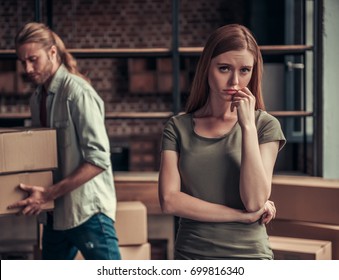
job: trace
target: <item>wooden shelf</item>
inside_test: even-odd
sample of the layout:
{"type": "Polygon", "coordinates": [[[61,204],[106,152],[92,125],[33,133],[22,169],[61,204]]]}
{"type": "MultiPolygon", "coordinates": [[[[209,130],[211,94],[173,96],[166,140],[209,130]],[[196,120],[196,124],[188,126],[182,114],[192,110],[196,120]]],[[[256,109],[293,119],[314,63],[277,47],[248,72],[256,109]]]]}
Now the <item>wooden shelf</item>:
{"type": "Polygon", "coordinates": [[[313,114],[312,112],[304,111],[269,111],[267,112],[276,117],[308,117],[313,116],[313,114]]]}
{"type": "Polygon", "coordinates": [[[0,59],[15,59],[17,58],[16,53],[14,49],[1,49],[0,52],[0,59]]]}
{"type": "Polygon", "coordinates": [[[170,117],[174,114],[171,112],[109,112],[107,113],[106,114],[106,119],[165,119],[170,117]]]}
{"type": "MultiPolygon", "coordinates": [[[[153,56],[160,57],[170,57],[171,53],[171,50],[167,48],[105,48],[101,49],[83,48],[81,49],[68,49],[75,57],[80,58],[103,58],[126,57],[146,57],[150,56],[155,57],[153,56]]],[[[4,50],[0,50],[0,58],[16,58],[15,50],[11,49],[4,50]]]]}
{"type": "Polygon", "coordinates": [[[15,58],[16,56],[15,50],[11,49],[7,49],[3,50],[4,49],[0,50],[0,58],[15,58]]]}
{"type": "Polygon", "coordinates": [[[30,119],[31,115],[30,113],[0,113],[0,119],[30,119]]]}
{"type": "MultiPolygon", "coordinates": [[[[305,52],[305,51],[312,50],[312,46],[308,45],[264,45],[259,47],[263,55],[274,54],[301,54],[305,52]]],[[[179,51],[182,55],[191,56],[196,56],[201,54],[203,49],[203,47],[181,47],[180,46],[179,51]]]]}
{"type": "MultiPolygon", "coordinates": [[[[145,57],[150,56],[167,57],[171,57],[171,49],[167,48],[105,48],[101,49],[95,48],[84,48],[80,49],[68,49],[75,57],[82,58],[103,58],[126,57],[145,57]]],[[[314,49],[309,45],[264,45],[259,47],[263,54],[300,54],[306,51],[314,49]]],[[[179,47],[179,53],[183,55],[187,55],[196,56],[201,54],[203,47],[179,47]]],[[[3,50],[0,50],[0,58],[16,58],[15,50],[11,49],[7,49],[3,50]]]]}
{"type": "MultiPolygon", "coordinates": [[[[172,112],[112,112],[106,114],[106,118],[108,119],[112,119],[135,118],[168,118],[174,115],[173,114],[172,112]]],[[[313,116],[313,112],[303,111],[269,111],[267,112],[276,117],[308,117],[313,116]]],[[[185,112],[180,112],[181,115],[185,112]]]]}
{"type": "MultiPolygon", "coordinates": [[[[173,112],[107,112],[105,116],[106,119],[165,119],[169,118],[173,116],[173,112]]],[[[301,111],[269,111],[270,114],[277,117],[306,117],[313,116],[313,112],[301,111]]],[[[0,113],[0,119],[30,119],[30,113],[0,113]]]]}
{"type": "Polygon", "coordinates": [[[313,47],[309,45],[271,45],[269,46],[260,46],[260,50],[263,52],[261,53],[266,55],[269,54],[301,54],[307,51],[313,50],[313,47]]]}
{"type": "MultiPolygon", "coordinates": [[[[105,116],[106,119],[165,119],[170,117],[174,114],[171,112],[107,112],[105,116]]],[[[0,113],[0,119],[30,119],[31,116],[30,113],[0,113]]]]}
{"type": "Polygon", "coordinates": [[[118,48],[114,49],[114,48],[110,49],[106,48],[107,49],[68,49],[75,57],[82,58],[103,58],[126,57],[148,57],[146,56],[169,57],[171,54],[171,50],[167,48],[118,48]]]}

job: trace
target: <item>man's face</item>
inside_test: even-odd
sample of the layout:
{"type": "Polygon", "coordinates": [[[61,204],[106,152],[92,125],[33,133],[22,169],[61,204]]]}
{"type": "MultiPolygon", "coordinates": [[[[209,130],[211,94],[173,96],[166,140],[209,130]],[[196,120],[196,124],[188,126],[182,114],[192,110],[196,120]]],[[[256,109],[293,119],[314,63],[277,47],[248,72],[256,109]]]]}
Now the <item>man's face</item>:
{"type": "Polygon", "coordinates": [[[56,50],[54,45],[48,49],[44,48],[40,43],[26,43],[17,47],[17,54],[18,58],[21,62],[28,77],[34,84],[39,85],[45,84],[48,80],[49,81],[55,72],[56,66],[56,50]]]}

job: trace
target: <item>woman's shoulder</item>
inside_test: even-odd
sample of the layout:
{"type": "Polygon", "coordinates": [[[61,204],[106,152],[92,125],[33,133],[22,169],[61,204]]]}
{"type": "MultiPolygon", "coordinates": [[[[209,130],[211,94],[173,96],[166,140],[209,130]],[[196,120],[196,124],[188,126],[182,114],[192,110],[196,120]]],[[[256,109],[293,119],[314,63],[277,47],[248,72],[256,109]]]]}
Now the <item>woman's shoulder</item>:
{"type": "Polygon", "coordinates": [[[274,128],[276,129],[281,128],[281,125],[278,119],[274,116],[270,114],[266,111],[262,110],[256,110],[256,125],[258,130],[263,129],[274,128]]]}
{"type": "Polygon", "coordinates": [[[181,125],[190,123],[192,118],[192,114],[190,113],[180,113],[182,114],[178,114],[173,116],[168,120],[171,122],[178,125],[182,124],[181,125]]]}
{"type": "Polygon", "coordinates": [[[257,123],[259,122],[263,122],[278,121],[274,116],[270,114],[266,111],[259,109],[255,111],[255,115],[257,123]]]}
{"type": "Polygon", "coordinates": [[[185,130],[190,129],[192,122],[192,118],[191,120],[192,115],[191,114],[183,113],[181,114],[175,115],[169,118],[166,123],[165,125],[165,129],[168,129],[177,131],[181,131],[185,130]]]}

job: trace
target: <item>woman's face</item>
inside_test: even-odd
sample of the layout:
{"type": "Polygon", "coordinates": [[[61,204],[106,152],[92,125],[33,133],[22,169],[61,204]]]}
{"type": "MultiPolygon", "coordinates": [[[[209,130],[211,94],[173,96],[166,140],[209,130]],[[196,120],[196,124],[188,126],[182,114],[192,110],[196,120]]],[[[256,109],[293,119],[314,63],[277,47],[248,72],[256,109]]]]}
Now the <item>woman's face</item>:
{"type": "Polygon", "coordinates": [[[208,78],[210,94],[210,98],[216,98],[228,101],[232,101],[232,95],[236,93],[237,91],[242,89],[248,85],[251,79],[253,70],[254,62],[254,57],[248,50],[244,49],[245,50],[233,51],[229,51],[221,54],[217,56],[212,59],[210,64],[208,78]]]}

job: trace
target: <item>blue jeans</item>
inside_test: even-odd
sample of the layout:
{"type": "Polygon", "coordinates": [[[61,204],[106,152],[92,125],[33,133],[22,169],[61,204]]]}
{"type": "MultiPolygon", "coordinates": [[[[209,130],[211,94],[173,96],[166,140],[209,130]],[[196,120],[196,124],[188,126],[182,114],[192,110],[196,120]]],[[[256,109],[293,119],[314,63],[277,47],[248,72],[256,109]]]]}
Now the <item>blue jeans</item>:
{"type": "Polygon", "coordinates": [[[53,217],[51,214],[47,214],[47,223],[44,227],[42,242],[42,259],[49,260],[73,260],[79,250],[85,259],[92,260],[120,260],[121,258],[114,223],[109,217],[102,213],[98,213],[93,216],[83,224],[74,228],[67,230],[53,230],[53,217]]]}

